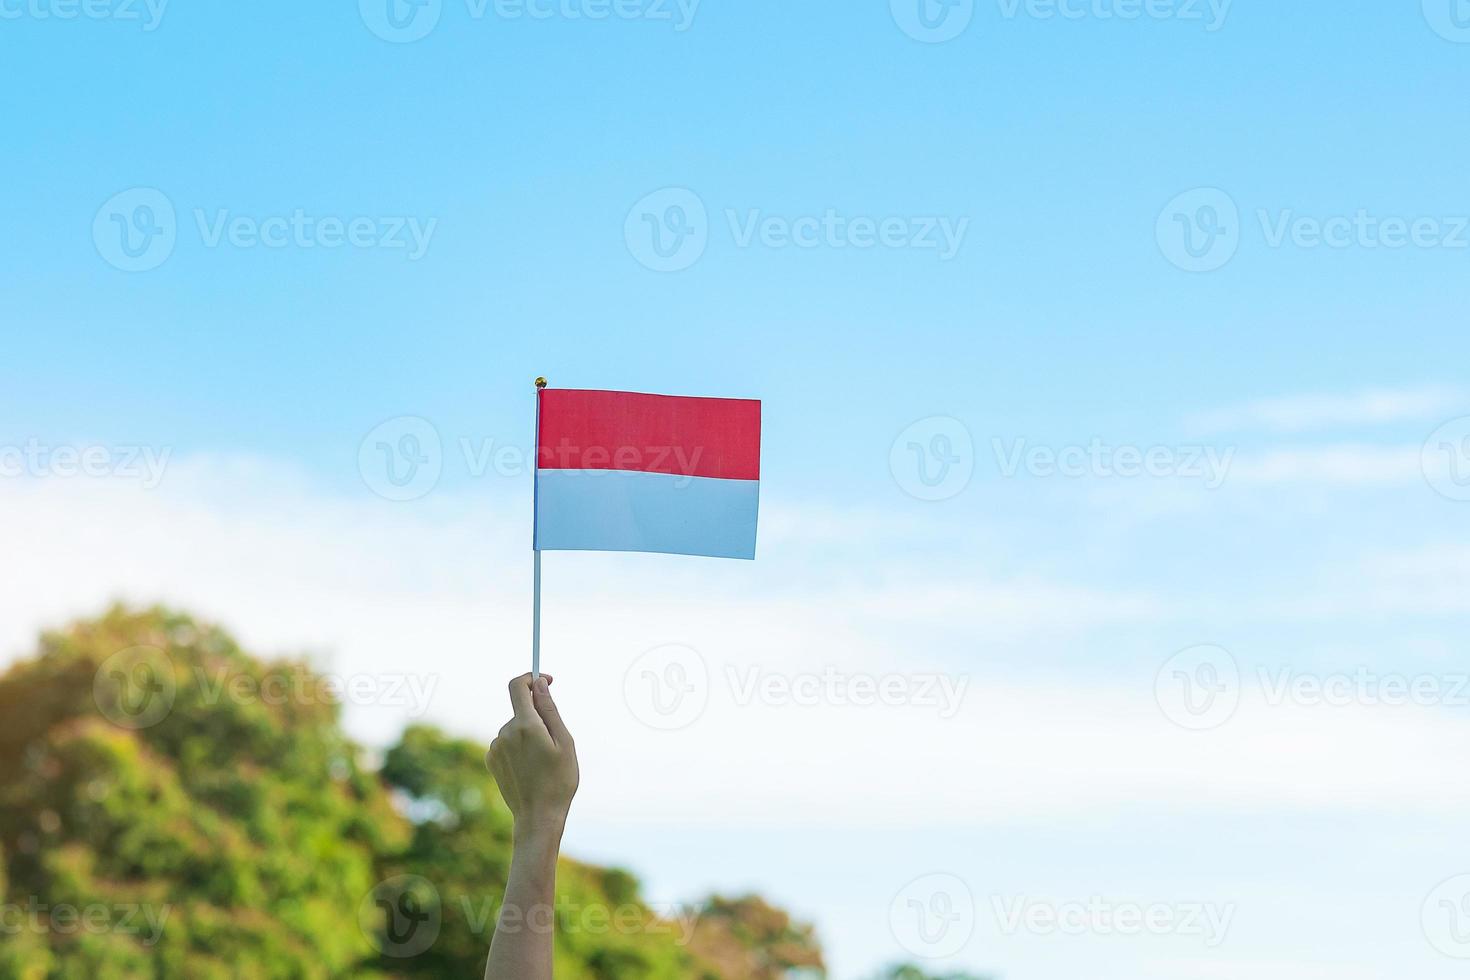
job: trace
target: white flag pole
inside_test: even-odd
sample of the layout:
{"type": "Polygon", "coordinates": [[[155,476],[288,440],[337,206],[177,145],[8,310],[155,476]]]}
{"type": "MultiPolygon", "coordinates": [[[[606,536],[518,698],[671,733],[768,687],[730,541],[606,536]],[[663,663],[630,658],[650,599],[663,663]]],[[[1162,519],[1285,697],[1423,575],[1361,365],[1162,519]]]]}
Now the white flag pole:
{"type": "MultiPolygon", "coordinates": [[[[533,612],[532,635],[532,667],[533,679],[540,678],[540,622],[541,600],[541,551],[537,548],[533,530],[533,612]]],[[[533,528],[536,517],[535,512],[536,481],[539,469],[539,424],[540,392],[549,384],[544,377],[538,377],[535,382],[537,391],[535,416],[536,420],[533,442],[533,528]]]]}
{"type": "Polygon", "coordinates": [[[541,553],[538,549],[533,551],[533,615],[532,638],[532,668],[533,678],[540,678],[540,622],[541,588],[541,553]]]}

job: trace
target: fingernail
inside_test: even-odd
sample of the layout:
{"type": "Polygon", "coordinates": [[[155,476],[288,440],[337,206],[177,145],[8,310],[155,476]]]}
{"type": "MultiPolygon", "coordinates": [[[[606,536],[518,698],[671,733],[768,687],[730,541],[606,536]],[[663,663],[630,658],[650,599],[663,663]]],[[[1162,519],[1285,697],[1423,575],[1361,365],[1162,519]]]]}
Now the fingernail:
{"type": "Polygon", "coordinates": [[[537,692],[544,695],[549,693],[549,689],[547,681],[545,677],[539,677],[534,680],[534,685],[537,692]]]}

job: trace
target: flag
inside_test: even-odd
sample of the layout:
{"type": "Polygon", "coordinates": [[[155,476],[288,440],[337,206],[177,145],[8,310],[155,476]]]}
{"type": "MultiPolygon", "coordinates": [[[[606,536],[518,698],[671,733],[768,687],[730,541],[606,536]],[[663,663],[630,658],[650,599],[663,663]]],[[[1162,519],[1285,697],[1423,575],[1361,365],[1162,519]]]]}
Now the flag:
{"type": "Polygon", "coordinates": [[[754,559],[759,493],[761,404],[758,400],[668,396],[626,392],[541,388],[538,395],[533,547],[538,550],[634,551],[754,559]]]}

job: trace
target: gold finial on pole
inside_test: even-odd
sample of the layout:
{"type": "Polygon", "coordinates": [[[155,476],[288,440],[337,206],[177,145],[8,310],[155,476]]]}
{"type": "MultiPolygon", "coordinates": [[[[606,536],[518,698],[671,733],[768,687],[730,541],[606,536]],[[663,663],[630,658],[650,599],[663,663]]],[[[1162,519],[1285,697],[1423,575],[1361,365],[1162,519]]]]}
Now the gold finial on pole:
{"type": "Polygon", "coordinates": [[[539,389],[544,389],[548,384],[546,377],[537,377],[535,380],[535,386],[539,389]]]}

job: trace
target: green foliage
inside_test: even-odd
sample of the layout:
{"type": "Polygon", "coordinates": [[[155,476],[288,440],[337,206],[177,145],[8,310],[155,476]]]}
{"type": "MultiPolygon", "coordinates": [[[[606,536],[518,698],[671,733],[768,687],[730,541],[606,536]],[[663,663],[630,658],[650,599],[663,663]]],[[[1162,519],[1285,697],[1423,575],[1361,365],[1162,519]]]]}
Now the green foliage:
{"type": "Polygon", "coordinates": [[[697,926],[692,946],[700,957],[717,968],[717,977],[741,976],[765,980],[783,980],[790,972],[798,970],[822,970],[823,963],[819,948],[810,926],[794,923],[787,913],[768,904],[756,895],[732,899],[715,896],[707,904],[697,926]]]}
{"type": "Polygon", "coordinates": [[[989,978],[976,976],[972,974],[959,972],[940,974],[929,974],[919,967],[911,964],[890,967],[873,978],[873,980],[989,980],[989,978]]]}
{"type": "Polygon", "coordinates": [[[338,909],[352,909],[375,880],[378,853],[407,837],[380,781],[357,768],[356,751],[339,733],[336,706],[318,698],[270,696],[267,679],[307,676],[302,665],[260,663],[244,655],[227,635],[161,609],[135,615],[116,608],[100,619],[43,637],[40,657],[18,665],[0,679],[0,841],[8,856],[8,901],[107,910],[106,926],[64,933],[52,923],[41,930],[58,962],[49,975],[101,975],[121,963],[126,975],[281,976],[278,964],[299,960],[298,976],[340,976],[373,951],[359,931],[333,928],[338,909]],[[152,931],[143,924],[150,916],[166,926],[152,931]]]}
{"type": "MultiPolygon", "coordinates": [[[[0,944],[0,978],[277,978],[479,976],[493,931],[509,863],[511,818],[483,766],[484,747],[425,726],[410,727],[374,772],[340,729],[338,707],[305,663],[251,658],[224,631],[165,609],[117,609],[42,637],[39,653],[0,676],[0,892],[8,930],[0,944]]],[[[648,908],[632,873],[563,859],[558,875],[556,964],[558,980],[777,980],[793,965],[821,969],[821,954],[810,930],[757,899],[715,900],[698,916],[648,908]]]]}

